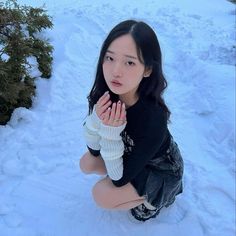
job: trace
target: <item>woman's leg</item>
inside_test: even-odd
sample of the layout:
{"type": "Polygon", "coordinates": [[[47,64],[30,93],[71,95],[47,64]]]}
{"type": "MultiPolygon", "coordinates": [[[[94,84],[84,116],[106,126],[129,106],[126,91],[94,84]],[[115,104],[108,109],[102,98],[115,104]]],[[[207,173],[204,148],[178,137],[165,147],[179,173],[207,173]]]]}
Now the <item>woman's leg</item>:
{"type": "Polygon", "coordinates": [[[97,182],[93,188],[93,196],[96,203],[100,206],[104,208],[111,209],[130,209],[135,207],[143,203],[145,199],[144,197],[140,197],[136,191],[132,184],[129,183],[121,187],[116,187],[112,182],[109,177],[107,177],[97,182]]]}
{"type": "Polygon", "coordinates": [[[100,155],[96,157],[94,156],[89,152],[87,152],[81,157],[80,162],[80,168],[85,174],[89,174],[93,173],[101,175],[103,175],[107,174],[107,172],[104,161],[103,160],[100,155]]]}

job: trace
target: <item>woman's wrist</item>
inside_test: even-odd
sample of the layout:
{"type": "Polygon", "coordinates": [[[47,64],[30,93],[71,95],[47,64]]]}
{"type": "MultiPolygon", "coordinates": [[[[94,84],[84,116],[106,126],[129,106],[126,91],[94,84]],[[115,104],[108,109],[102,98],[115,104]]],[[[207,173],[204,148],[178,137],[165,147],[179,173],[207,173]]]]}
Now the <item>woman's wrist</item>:
{"type": "Polygon", "coordinates": [[[101,121],[96,112],[95,105],[93,109],[93,110],[90,116],[91,116],[91,120],[93,124],[93,126],[97,129],[99,129],[101,124],[101,121]]]}
{"type": "Polygon", "coordinates": [[[101,122],[100,128],[98,132],[98,133],[101,137],[102,138],[110,140],[120,140],[122,139],[120,133],[121,135],[121,133],[124,129],[126,125],[126,123],[120,126],[116,126],[116,127],[114,126],[106,125],[102,123],[101,122]]]}

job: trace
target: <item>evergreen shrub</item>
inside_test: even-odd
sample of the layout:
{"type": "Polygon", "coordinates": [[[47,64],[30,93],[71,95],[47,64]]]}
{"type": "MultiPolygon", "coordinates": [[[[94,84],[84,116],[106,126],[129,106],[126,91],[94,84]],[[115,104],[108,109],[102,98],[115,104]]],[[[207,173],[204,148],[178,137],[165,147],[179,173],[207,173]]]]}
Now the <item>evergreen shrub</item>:
{"type": "Polygon", "coordinates": [[[41,77],[50,78],[52,67],[52,55],[53,47],[50,45],[49,40],[43,37],[43,30],[54,27],[50,17],[46,13],[45,7],[36,8],[24,5],[20,6],[17,2],[17,0],[8,0],[4,2],[6,3],[0,2],[0,125],[6,124],[10,119],[11,115],[15,108],[21,107],[30,108],[32,105],[32,100],[35,93],[35,84],[34,82],[36,77],[32,75],[32,69],[33,65],[30,59],[34,58],[37,63],[38,69],[41,73],[41,77]]]}

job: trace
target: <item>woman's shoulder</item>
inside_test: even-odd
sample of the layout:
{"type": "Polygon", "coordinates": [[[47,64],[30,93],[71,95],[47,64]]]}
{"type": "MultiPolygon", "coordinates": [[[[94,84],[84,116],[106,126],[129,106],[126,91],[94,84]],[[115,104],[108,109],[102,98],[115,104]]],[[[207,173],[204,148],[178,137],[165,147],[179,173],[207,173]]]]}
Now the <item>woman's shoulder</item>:
{"type": "Polygon", "coordinates": [[[128,108],[128,112],[136,113],[137,112],[143,111],[147,112],[160,113],[165,113],[165,111],[160,104],[150,99],[146,98],[139,98],[139,100],[132,106],[128,108]]]}
{"type": "Polygon", "coordinates": [[[128,112],[128,119],[130,118],[136,127],[142,128],[146,130],[153,130],[153,131],[157,130],[162,126],[166,126],[167,124],[167,114],[163,108],[159,105],[148,99],[139,99],[139,100],[135,106],[129,111],[128,112]]]}
{"type": "Polygon", "coordinates": [[[153,101],[149,99],[142,99],[143,107],[145,110],[151,122],[151,120],[159,120],[164,119],[162,120],[167,120],[167,113],[164,109],[160,104],[153,101]]]}

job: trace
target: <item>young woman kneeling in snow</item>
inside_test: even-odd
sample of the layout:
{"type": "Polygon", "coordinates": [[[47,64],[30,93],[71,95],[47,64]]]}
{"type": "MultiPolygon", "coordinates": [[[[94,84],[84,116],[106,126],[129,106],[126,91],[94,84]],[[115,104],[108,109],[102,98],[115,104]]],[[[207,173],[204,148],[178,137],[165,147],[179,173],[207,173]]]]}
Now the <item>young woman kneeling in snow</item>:
{"type": "Polygon", "coordinates": [[[161,50],[155,32],[145,23],[132,20],[127,20],[114,27],[105,40],[101,50],[94,84],[88,97],[89,105],[89,114],[84,124],[85,138],[89,151],[83,155],[80,161],[81,170],[85,173],[95,173],[108,176],[95,184],[92,191],[94,199],[99,206],[109,209],[130,209],[133,216],[139,220],[144,221],[156,216],[162,207],[167,207],[175,201],[176,195],[182,192],[183,161],[178,147],[168,129],[167,124],[170,116],[170,112],[162,97],[163,91],[167,87],[167,83],[163,75],[162,68],[161,50]]]}

